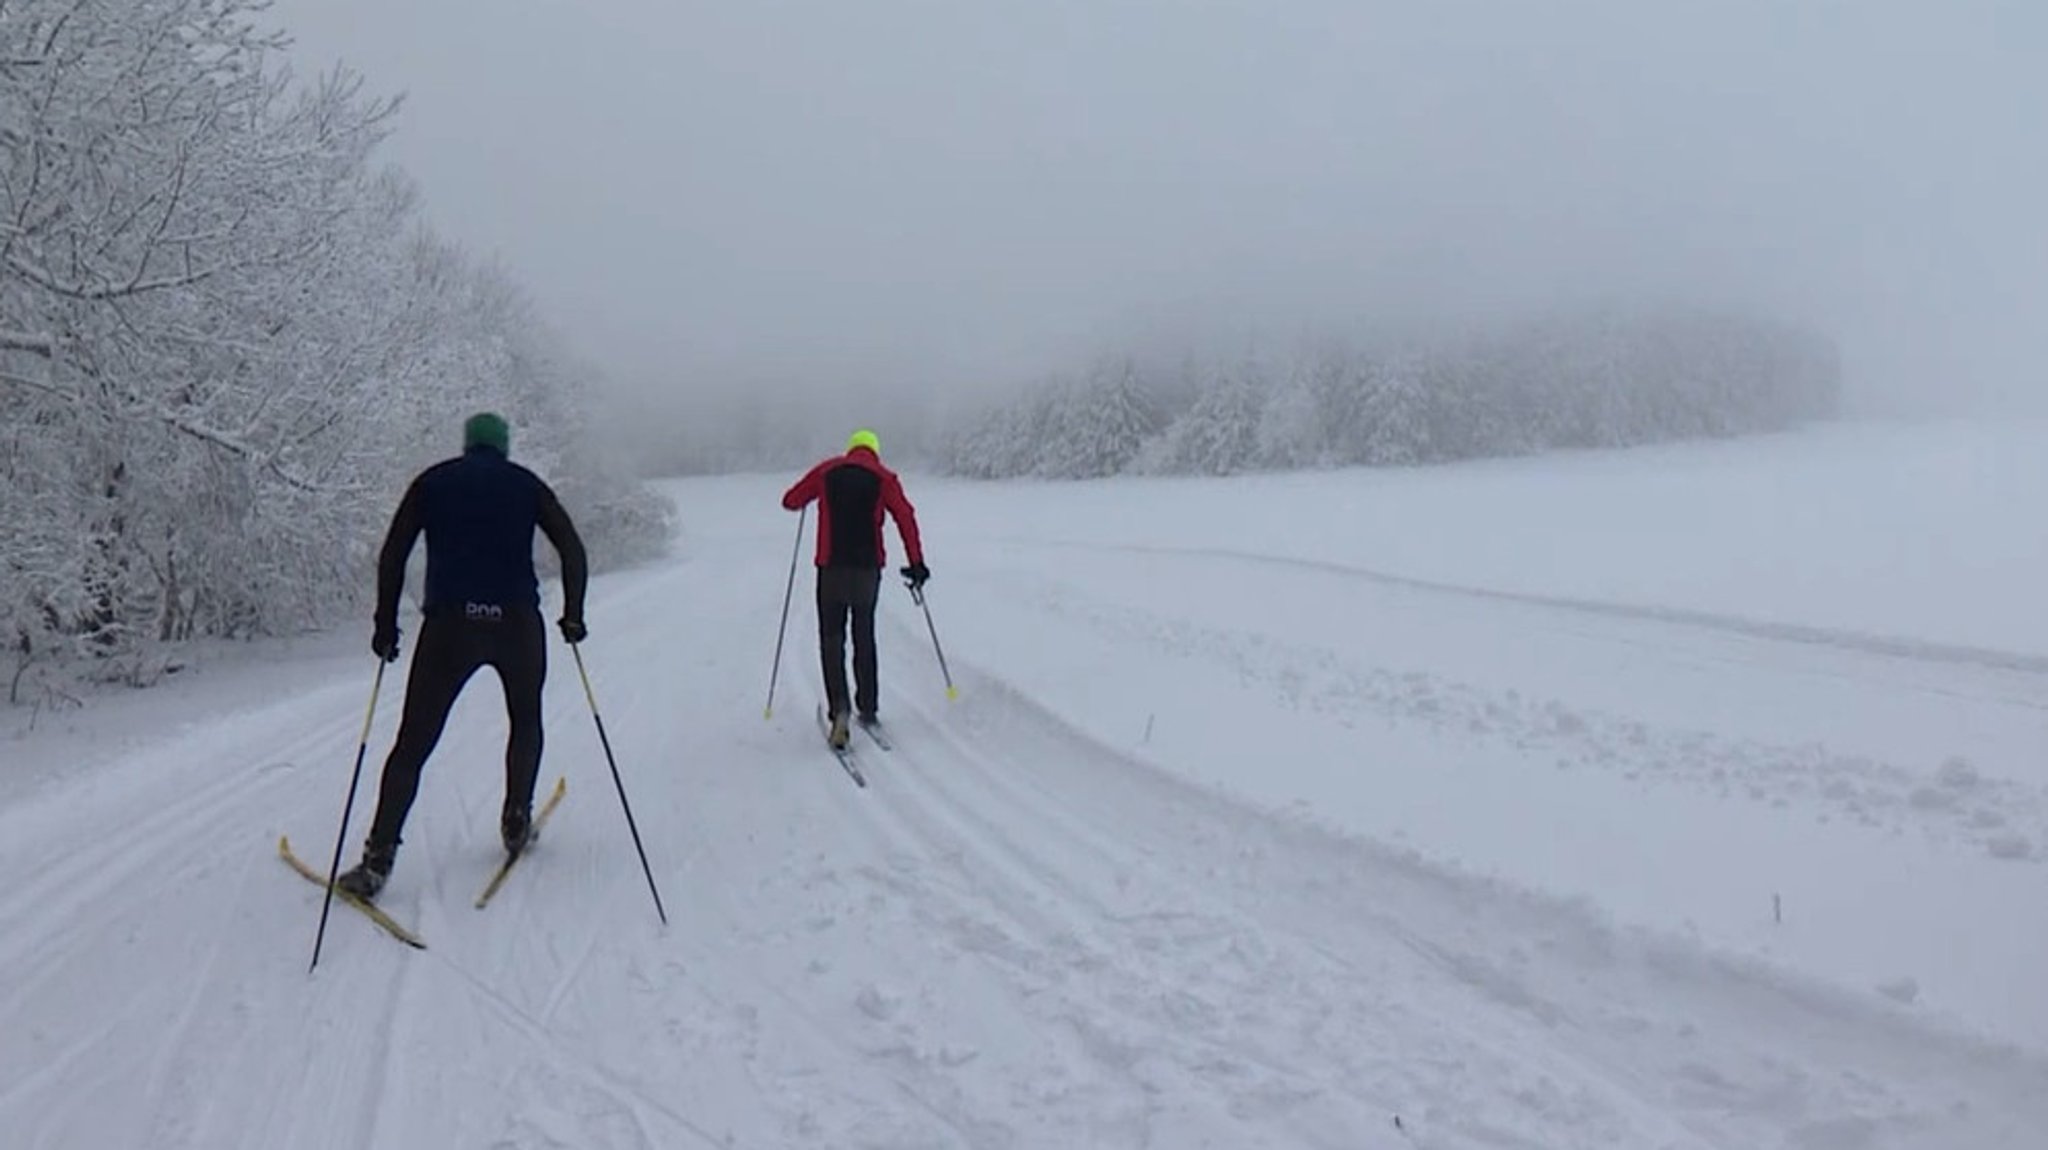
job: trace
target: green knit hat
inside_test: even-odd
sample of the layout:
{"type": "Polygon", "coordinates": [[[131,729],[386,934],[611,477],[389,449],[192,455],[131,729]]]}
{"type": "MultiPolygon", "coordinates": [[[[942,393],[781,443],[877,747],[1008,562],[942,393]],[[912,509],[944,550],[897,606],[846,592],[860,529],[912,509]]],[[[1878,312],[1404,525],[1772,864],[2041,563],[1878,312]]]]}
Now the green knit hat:
{"type": "Polygon", "coordinates": [[[504,417],[492,412],[482,412],[471,416],[465,422],[463,430],[463,442],[465,451],[478,446],[494,448],[499,454],[509,456],[509,427],[504,417]]]}

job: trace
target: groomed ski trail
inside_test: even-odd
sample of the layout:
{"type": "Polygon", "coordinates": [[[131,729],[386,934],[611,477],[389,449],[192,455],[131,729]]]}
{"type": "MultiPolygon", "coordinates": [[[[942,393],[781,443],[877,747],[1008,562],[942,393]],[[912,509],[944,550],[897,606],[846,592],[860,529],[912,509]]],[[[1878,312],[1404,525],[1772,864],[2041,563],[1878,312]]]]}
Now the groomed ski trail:
{"type": "MultiPolygon", "coordinates": [[[[1097,1065],[1096,1083],[1121,1083],[1119,1145],[1191,1145],[1258,1114],[1252,1145],[1370,1146],[1376,1125],[1402,1114],[1405,1130],[1391,1145],[1670,1146],[2023,1145],[2023,1123],[1993,1114],[2047,1081],[2042,1062],[1964,1037],[1937,1038],[1835,990],[1700,953],[1675,941],[1611,929],[1574,908],[1459,875],[1292,820],[1257,815],[1140,766],[1061,724],[999,681],[970,672],[975,711],[920,701],[900,734],[872,816],[931,863],[870,874],[906,896],[917,924],[1005,972],[1018,1009],[1041,1030],[1072,1032],[1074,1060],[1097,1065]],[[1826,1061],[1805,1066],[1787,1052],[1818,1048],[1826,1061]]],[[[923,991],[920,1002],[976,1001],[923,991]]],[[[1057,1059],[1039,1074],[1058,1083],[1057,1059]]]]}
{"type": "MultiPolygon", "coordinates": [[[[2018,1150],[2048,1124],[2048,1070],[2036,1055],[1944,1031],[1885,1006],[1665,938],[1616,929],[1584,910],[1190,786],[1082,733],[1003,677],[994,652],[947,645],[962,698],[946,703],[923,628],[894,586],[885,589],[884,712],[895,750],[864,755],[870,786],[853,788],[819,746],[810,715],[817,673],[805,615],[793,611],[788,704],[759,719],[775,581],[733,578],[735,563],[774,573],[789,544],[782,519],[717,487],[685,486],[685,541],[671,563],[597,582],[586,657],[673,925],[659,928],[565,652],[550,669],[546,770],[580,793],[486,912],[469,905],[494,865],[504,723],[493,677],[473,681],[427,771],[392,882],[380,901],[434,943],[430,953],[395,947],[359,916],[336,916],[318,974],[304,974],[320,894],[272,858],[277,834],[330,847],[369,675],[207,720],[0,813],[0,1125],[30,1150],[279,1147],[1271,1146],[1379,1150],[1607,1146],[2018,1150]]],[[[357,850],[403,684],[387,684],[348,850],[357,850]]],[[[950,602],[933,582],[941,629],[950,602]]]]}

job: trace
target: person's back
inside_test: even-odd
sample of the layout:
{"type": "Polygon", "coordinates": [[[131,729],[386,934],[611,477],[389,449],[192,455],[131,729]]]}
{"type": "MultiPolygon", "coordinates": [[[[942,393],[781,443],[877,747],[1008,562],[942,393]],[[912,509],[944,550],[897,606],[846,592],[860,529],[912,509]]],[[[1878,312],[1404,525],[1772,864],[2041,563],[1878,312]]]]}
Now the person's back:
{"type": "MultiPolygon", "coordinates": [[[[879,568],[886,566],[882,527],[891,485],[900,491],[900,481],[872,453],[855,450],[827,467],[821,475],[822,499],[821,523],[830,537],[823,565],[836,567],[879,568]]],[[[898,524],[909,523],[911,532],[915,532],[915,519],[905,515],[898,524]]]]}
{"type": "Polygon", "coordinates": [[[510,856],[524,849],[531,827],[531,802],[544,742],[542,696],[548,665],[533,552],[535,530],[546,533],[561,559],[564,597],[561,634],[570,644],[581,643],[589,564],[582,542],[552,489],[533,472],[509,460],[509,429],[501,416],[482,412],[464,423],[464,454],[426,469],[409,485],[391,524],[380,555],[372,650],[387,663],[399,657],[399,596],[408,560],[419,536],[426,536],[428,555],[422,626],[408,681],[401,725],[381,778],[377,811],[359,865],[337,880],[339,888],[360,899],[374,899],[390,873],[421,774],[460,692],[479,668],[492,667],[502,683],[507,710],[506,789],[500,819],[501,840],[510,856]]]}
{"type": "Polygon", "coordinates": [[[880,461],[878,437],[864,429],[851,435],[846,452],[815,465],[784,494],[782,507],[793,512],[816,500],[819,505],[816,558],[820,651],[834,746],[846,744],[846,714],[856,707],[862,723],[876,722],[879,703],[879,677],[874,630],[881,575],[887,561],[883,530],[885,516],[894,519],[909,562],[902,573],[917,588],[928,578],[915,512],[897,475],[880,461]],[[849,694],[845,666],[845,638],[850,623],[853,637],[855,689],[849,694]]]}
{"type": "Polygon", "coordinates": [[[533,541],[550,502],[543,482],[529,470],[486,447],[473,447],[458,458],[435,465],[418,476],[412,503],[426,541],[427,559],[424,606],[427,614],[490,606],[506,609],[538,608],[539,585],[533,562],[533,541]]]}

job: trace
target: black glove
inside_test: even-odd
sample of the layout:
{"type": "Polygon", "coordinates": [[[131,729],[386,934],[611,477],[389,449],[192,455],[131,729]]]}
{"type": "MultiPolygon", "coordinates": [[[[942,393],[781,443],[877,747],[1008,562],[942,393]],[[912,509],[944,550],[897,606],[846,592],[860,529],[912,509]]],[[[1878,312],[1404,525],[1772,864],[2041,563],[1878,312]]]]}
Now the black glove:
{"type": "Polygon", "coordinates": [[[399,654],[400,631],[395,621],[377,620],[374,625],[371,649],[376,656],[386,663],[396,662],[399,654]]]}
{"type": "Polygon", "coordinates": [[[901,569],[901,574],[909,583],[911,587],[921,589],[929,579],[931,574],[929,569],[923,562],[915,562],[901,569]]]}
{"type": "Polygon", "coordinates": [[[565,616],[559,620],[558,625],[565,640],[571,644],[578,644],[587,638],[587,629],[582,619],[565,616]]]}

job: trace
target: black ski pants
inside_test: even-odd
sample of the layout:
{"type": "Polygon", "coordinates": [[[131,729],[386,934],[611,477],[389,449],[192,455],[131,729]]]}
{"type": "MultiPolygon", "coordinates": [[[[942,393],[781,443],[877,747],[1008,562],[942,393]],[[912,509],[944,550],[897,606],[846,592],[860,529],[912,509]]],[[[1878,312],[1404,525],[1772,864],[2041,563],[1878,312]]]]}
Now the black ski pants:
{"type": "Polygon", "coordinates": [[[816,598],[820,633],[820,649],[829,715],[837,716],[850,711],[845,646],[850,621],[853,644],[854,684],[852,703],[862,715],[876,715],[879,701],[878,664],[875,639],[875,620],[881,581],[880,567],[827,566],[817,568],[816,598]]]}
{"type": "Polygon", "coordinates": [[[413,657],[399,733],[383,768],[377,810],[367,845],[370,852],[394,854],[416,793],[422,768],[439,740],[451,709],[470,678],[483,666],[495,668],[503,688],[509,721],[506,767],[505,807],[525,809],[531,807],[543,746],[542,698],[547,658],[545,629],[539,611],[487,608],[476,612],[431,614],[423,621],[413,657]]]}

